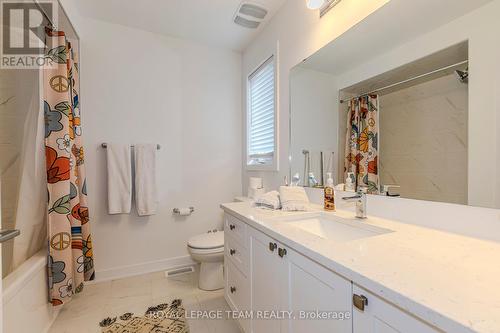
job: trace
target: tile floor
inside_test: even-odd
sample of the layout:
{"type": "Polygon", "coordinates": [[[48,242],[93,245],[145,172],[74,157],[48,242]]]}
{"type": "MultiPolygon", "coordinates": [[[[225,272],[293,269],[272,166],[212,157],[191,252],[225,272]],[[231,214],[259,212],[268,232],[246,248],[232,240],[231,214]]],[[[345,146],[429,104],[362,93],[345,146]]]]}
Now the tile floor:
{"type": "MultiPolygon", "coordinates": [[[[162,272],[128,278],[88,285],[83,293],[74,297],[73,301],[64,307],[48,333],[101,333],[99,323],[103,318],[118,316],[127,312],[131,312],[142,315],[149,306],[165,303],[177,298],[181,298],[187,311],[210,310],[229,310],[222,291],[208,292],[197,289],[198,272],[171,278],[166,278],[162,272]]],[[[232,320],[187,319],[191,333],[241,333],[238,324],[232,320]]]]}

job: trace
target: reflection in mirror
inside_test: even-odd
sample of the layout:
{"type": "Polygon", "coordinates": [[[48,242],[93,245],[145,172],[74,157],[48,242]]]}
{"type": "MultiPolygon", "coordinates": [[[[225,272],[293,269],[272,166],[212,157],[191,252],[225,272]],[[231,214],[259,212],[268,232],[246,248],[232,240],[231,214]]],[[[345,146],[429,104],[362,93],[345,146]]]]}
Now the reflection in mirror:
{"type": "Polygon", "coordinates": [[[401,196],[407,198],[467,204],[467,134],[468,88],[466,76],[468,72],[468,50],[467,43],[462,43],[345,89],[341,91],[342,101],[339,122],[348,124],[350,131],[344,125],[340,134],[346,147],[344,162],[346,172],[351,172],[357,176],[356,184],[368,187],[370,194],[380,192],[380,185],[396,185],[401,196]],[[364,94],[352,96],[361,90],[369,92],[368,96],[364,94]],[[381,88],[369,88],[377,84],[383,84],[381,88]],[[349,119],[358,117],[357,121],[349,119]]]}
{"type": "MultiPolygon", "coordinates": [[[[290,76],[291,102],[291,152],[290,173],[300,185],[321,187],[324,183],[326,173],[332,172],[339,189],[354,191],[365,187],[368,193],[416,199],[468,204],[468,42],[463,42],[347,87],[338,87],[335,75],[327,70],[321,71],[321,66],[311,65],[309,60],[294,68],[290,76]]],[[[326,63],[327,59],[318,59],[313,55],[311,64],[326,63]]]]}
{"type": "Polygon", "coordinates": [[[319,187],[325,183],[325,176],[328,171],[337,176],[338,152],[338,144],[337,140],[338,134],[338,116],[335,105],[338,101],[334,90],[335,82],[334,77],[328,74],[301,67],[297,67],[291,74],[291,85],[292,107],[293,113],[291,119],[291,149],[291,170],[295,179],[297,174],[300,179],[299,184],[305,186],[314,186],[315,179],[319,187]]]}

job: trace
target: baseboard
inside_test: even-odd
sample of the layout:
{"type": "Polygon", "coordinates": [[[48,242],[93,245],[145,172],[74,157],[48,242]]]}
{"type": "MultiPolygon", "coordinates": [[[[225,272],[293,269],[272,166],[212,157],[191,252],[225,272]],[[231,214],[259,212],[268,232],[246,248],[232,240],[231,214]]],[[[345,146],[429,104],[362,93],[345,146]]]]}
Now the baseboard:
{"type": "Polygon", "coordinates": [[[95,272],[96,280],[87,283],[90,284],[129,277],[134,276],[156,272],[177,268],[188,266],[196,264],[189,255],[185,256],[171,258],[127,266],[123,266],[95,272]]]}

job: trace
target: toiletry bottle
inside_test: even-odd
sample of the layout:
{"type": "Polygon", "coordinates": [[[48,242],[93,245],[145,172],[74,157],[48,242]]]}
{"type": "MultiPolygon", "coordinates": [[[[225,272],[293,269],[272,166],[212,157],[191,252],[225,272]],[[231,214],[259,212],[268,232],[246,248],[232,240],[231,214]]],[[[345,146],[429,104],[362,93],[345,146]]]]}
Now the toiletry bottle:
{"type": "Polygon", "coordinates": [[[335,205],[334,186],[331,172],[326,174],[328,178],[324,190],[324,209],[327,210],[331,211],[335,211],[335,205]]]}
{"type": "Polygon", "coordinates": [[[315,177],[313,172],[310,172],[309,175],[309,180],[310,186],[315,187],[317,187],[319,183],[318,182],[316,178],[315,177]]]}
{"type": "Polygon", "coordinates": [[[347,177],[345,181],[345,191],[351,192],[355,192],[355,177],[354,173],[350,172],[348,172],[347,175],[347,177]]]}

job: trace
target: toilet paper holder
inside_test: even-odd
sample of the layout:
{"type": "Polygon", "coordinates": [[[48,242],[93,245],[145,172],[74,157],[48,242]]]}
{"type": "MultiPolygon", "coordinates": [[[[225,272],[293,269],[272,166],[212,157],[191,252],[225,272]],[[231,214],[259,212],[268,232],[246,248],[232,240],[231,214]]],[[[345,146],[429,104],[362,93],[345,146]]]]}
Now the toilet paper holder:
{"type": "MultiPolygon", "coordinates": [[[[181,209],[179,208],[174,208],[173,211],[174,214],[180,215],[181,213],[181,209]]],[[[189,207],[189,208],[190,213],[188,214],[192,214],[195,210],[194,207],[189,207]]]]}

